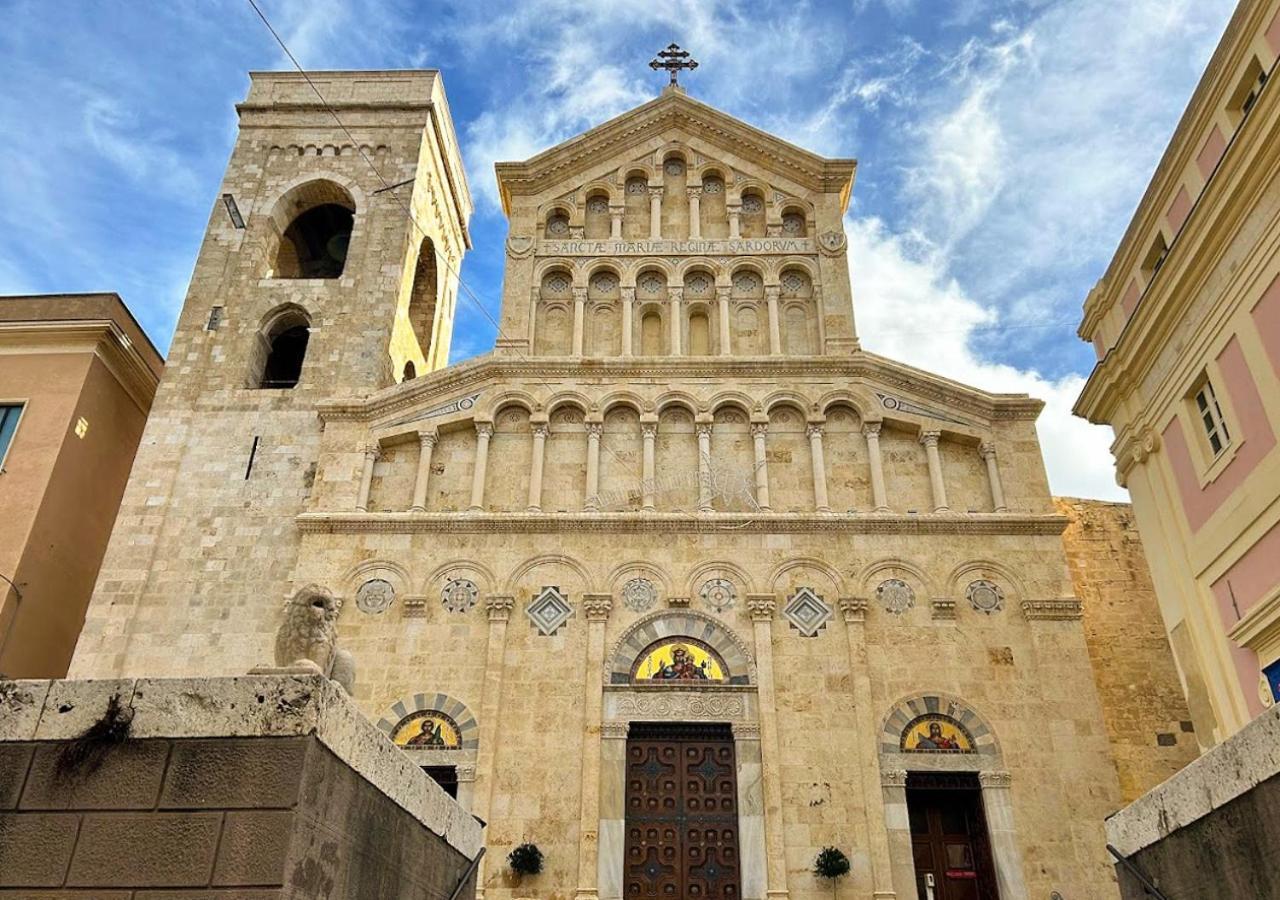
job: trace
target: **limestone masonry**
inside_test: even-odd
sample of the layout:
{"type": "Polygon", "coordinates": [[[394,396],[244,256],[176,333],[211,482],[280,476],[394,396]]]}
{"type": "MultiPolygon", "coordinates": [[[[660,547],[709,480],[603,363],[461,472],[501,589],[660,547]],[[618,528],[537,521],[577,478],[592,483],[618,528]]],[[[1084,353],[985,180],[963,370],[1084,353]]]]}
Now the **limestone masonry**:
{"type": "Polygon", "coordinates": [[[1003,898],[1115,898],[1102,818],[1193,753],[1160,635],[1145,625],[1150,588],[1115,522],[1067,508],[1075,527],[1103,529],[1072,546],[1090,566],[1117,569],[1086,592],[1071,583],[1061,537],[1070,520],[1051,500],[1035,428],[1038,400],[985,393],[862,351],[857,338],[843,223],[856,163],[813,155],[692,99],[678,88],[531,159],[496,167],[509,225],[499,338],[493,353],[446,367],[471,201],[438,72],[315,72],[316,85],[357,141],[353,145],[299,75],[256,72],[181,318],[72,668],[72,677],[236,676],[270,662],[286,599],[309,584],[342,600],[336,640],[355,657],[355,702],[487,826],[479,896],[829,898],[832,886],[811,873],[818,850],[834,844],[853,860],[841,896],[909,899],[929,879],[942,900],[975,883],[1003,898]],[[1134,661],[1116,659],[1092,630],[1097,620],[1139,625],[1134,661]],[[504,857],[525,840],[545,853],[544,873],[517,879],[504,857]],[[1149,669],[1156,686],[1126,692],[1149,669]]]}

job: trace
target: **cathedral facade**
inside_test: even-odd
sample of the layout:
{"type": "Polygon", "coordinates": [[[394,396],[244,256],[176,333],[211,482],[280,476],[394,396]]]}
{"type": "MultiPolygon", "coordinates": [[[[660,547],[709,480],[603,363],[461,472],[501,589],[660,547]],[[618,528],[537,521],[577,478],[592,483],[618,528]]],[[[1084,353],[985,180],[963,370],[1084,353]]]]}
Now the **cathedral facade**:
{"type": "Polygon", "coordinates": [[[325,104],[299,75],[258,72],[240,112],[240,130],[72,668],[72,677],[236,675],[268,662],[285,599],[311,593],[339,598],[338,642],[355,660],[355,701],[488,828],[479,894],[493,898],[821,898],[832,886],[812,871],[819,850],[838,847],[852,862],[841,896],[945,899],[1114,896],[1101,822],[1121,801],[1106,728],[1035,430],[1039,401],[978,391],[860,349],[843,225],[856,163],[816,156],[692,99],[678,88],[539,155],[496,169],[510,226],[498,340],[493,353],[446,365],[471,199],[437,72],[315,73],[325,104]],[[525,841],[543,850],[543,874],[517,878],[503,859],[525,841]]]}

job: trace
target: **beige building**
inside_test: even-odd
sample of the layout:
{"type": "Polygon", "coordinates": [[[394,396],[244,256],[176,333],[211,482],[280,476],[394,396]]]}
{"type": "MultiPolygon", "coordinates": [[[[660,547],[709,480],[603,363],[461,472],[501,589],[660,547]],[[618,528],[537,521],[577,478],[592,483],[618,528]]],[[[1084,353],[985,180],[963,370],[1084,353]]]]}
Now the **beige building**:
{"type": "Polygon", "coordinates": [[[66,674],[163,366],[161,357],[115,293],[0,297],[0,510],[0,673],[11,678],[60,677],[66,674]]]}
{"type": "Polygon", "coordinates": [[[857,338],[843,224],[856,164],[799,149],[690,98],[678,88],[531,159],[497,166],[509,226],[500,334],[493,353],[445,368],[471,201],[438,72],[314,73],[312,79],[352,137],[298,75],[256,72],[144,441],[71,672],[74,677],[233,676],[268,663],[286,597],[342,599],[337,641],[355,657],[357,701],[383,730],[489,825],[479,891],[484,898],[828,897],[832,887],[811,873],[819,849],[837,845],[853,862],[841,896],[965,898],[1114,897],[1101,819],[1191,752],[1176,710],[1162,718],[1121,697],[1139,727],[1104,710],[1061,538],[1068,521],[1050,498],[1035,428],[1038,400],[985,393],[862,351],[857,338]],[[513,846],[529,840],[546,854],[543,874],[519,879],[503,861],[513,846]]]}
{"type": "Polygon", "coordinates": [[[1114,426],[1118,481],[1129,489],[1151,563],[1162,612],[1200,739],[1206,747],[1228,737],[1273,702],[1280,683],[1280,456],[1275,435],[1280,432],[1280,182],[1280,96],[1270,82],[1280,50],[1280,4],[1274,0],[1245,0],[1238,8],[1182,118],[1107,272],[1087,299],[1080,335],[1095,344],[1099,360],[1076,406],[1077,415],[1114,426]]]}

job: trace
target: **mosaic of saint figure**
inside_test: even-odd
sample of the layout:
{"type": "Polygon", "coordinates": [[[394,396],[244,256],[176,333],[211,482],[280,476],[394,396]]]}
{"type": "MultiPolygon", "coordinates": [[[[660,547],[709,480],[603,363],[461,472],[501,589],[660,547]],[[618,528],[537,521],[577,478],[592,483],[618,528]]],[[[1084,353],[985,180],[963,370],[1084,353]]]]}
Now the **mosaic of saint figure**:
{"type": "Polygon", "coordinates": [[[928,724],[928,732],[927,737],[922,731],[917,737],[915,749],[948,750],[956,750],[960,749],[959,743],[953,738],[944,736],[940,722],[934,721],[928,724]]]}
{"type": "Polygon", "coordinates": [[[696,665],[689,653],[688,648],[683,645],[675,645],[672,649],[671,660],[655,671],[651,677],[655,680],[708,680],[706,669],[708,664],[705,659],[701,665],[696,665]]]}
{"type": "Polygon", "coordinates": [[[448,746],[440,721],[432,719],[426,719],[423,724],[422,730],[416,735],[408,740],[406,746],[436,748],[444,748],[448,746]]]}
{"type": "Polygon", "coordinates": [[[973,750],[972,739],[956,722],[938,715],[914,721],[904,730],[901,748],[907,751],[951,751],[968,752],[973,750]]]}

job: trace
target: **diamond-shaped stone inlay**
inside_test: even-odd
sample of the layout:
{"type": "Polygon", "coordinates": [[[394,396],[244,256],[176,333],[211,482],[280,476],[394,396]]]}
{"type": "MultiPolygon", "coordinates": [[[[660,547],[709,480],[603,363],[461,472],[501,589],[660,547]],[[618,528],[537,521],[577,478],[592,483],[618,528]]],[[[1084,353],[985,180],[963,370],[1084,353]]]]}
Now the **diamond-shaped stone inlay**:
{"type": "Polygon", "coordinates": [[[833,616],[833,609],[809,587],[802,587],[791,597],[783,611],[784,617],[803,635],[807,637],[816,636],[833,616]]]}
{"type": "Polygon", "coordinates": [[[900,614],[911,608],[914,604],[915,595],[911,587],[904,581],[900,579],[888,579],[881,583],[876,590],[877,597],[885,610],[893,614],[900,614]]]}
{"type": "Polygon", "coordinates": [[[990,580],[978,579],[969,584],[966,593],[967,598],[975,610],[988,614],[995,613],[1003,608],[1004,598],[1002,589],[990,580]]]}
{"type": "Polygon", "coordinates": [[[568,619],[572,613],[572,608],[557,586],[546,586],[526,608],[527,615],[542,635],[552,636],[568,619]]]}

